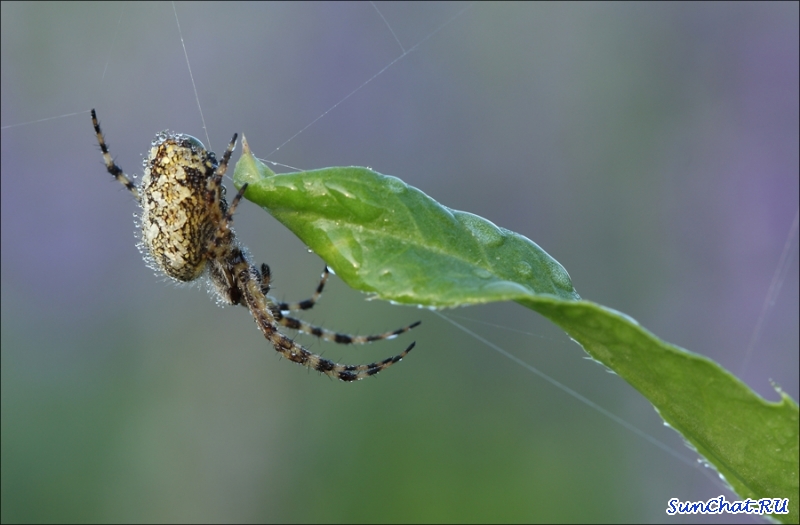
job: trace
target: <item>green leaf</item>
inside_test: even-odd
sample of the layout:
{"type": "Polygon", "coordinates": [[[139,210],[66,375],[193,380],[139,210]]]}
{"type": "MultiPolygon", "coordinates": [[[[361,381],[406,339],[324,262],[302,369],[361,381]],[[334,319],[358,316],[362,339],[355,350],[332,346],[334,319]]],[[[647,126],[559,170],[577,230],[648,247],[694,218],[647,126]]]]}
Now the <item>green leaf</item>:
{"type": "Polygon", "coordinates": [[[409,186],[399,179],[359,167],[330,168],[278,176],[250,155],[243,154],[235,169],[235,184],[251,183],[245,197],[266,209],[300,238],[332,267],[338,276],[352,287],[398,303],[443,307],[521,299],[537,294],[547,294],[568,300],[579,298],[565,269],[542,249],[524,236],[499,227],[478,216],[444,207],[417,189],[409,186]],[[441,272],[430,272],[437,268],[446,270],[441,272]]]}
{"type": "Polygon", "coordinates": [[[277,175],[252,155],[244,139],[244,152],[235,169],[234,180],[237,188],[248,182],[245,197],[263,207],[317,253],[351,287],[394,302],[440,308],[497,301],[513,300],[542,314],[561,327],[593,357],[627,381],[652,403],[662,417],[714,466],[741,498],[790,498],[790,515],[774,515],[780,522],[797,522],[800,489],[798,476],[800,441],[797,403],[780,391],[781,402],[769,403],[712,360],[660,340],[628,316],[592,302],[580,300],[565,269],[531,240],[469,213],[451,210],[396,178],[358,167],[343,167],[277,175]]]}
{"type": "Polygon", "coordinates": [[[640,392],[652,403],[666,423],[679,432],[725,479],[741,498],[790,498],[790,515],[775,515],[779,521],[796,524],[798,513],[798,465],[800,461],[798,405],[787,395],[779,390],[782,400],[776,403],[766,401],[714,361],[663,341],[642,327],[628,316],[589,301],[569,303],[547,299],[533,299],[520,301],[559,325],[595,359],[614,371],[640,392]]]}

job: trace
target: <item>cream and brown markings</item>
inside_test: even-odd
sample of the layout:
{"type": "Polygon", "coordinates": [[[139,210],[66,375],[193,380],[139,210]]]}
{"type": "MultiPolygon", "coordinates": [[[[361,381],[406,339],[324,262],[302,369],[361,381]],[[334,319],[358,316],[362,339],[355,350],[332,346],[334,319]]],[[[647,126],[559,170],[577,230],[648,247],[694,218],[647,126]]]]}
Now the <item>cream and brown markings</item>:
{"type": "Polygon", "coordinates": [[[147,159],[141,185],[142,205],[141,225],[142,229],[142,241],[157,265],[167,275],[183,282],[193,281],[203,273],[206,266],[208,243],[214,236],[219,225],[223,222],[224,206],[209,206],[207,201],[222,203],[221,186],[213,184],[213,176],[219,166],[213,153],[208,153],[198,139],[185,135],[162,132],[155,139],[147,159]]]}

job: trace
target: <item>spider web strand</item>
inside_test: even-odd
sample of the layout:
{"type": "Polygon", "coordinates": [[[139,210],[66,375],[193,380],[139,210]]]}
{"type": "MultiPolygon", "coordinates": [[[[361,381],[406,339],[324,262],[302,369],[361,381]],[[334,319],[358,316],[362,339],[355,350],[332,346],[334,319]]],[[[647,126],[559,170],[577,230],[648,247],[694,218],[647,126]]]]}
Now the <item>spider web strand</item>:
{"type": "Polygon", "coordinates": [[[399,39],[388,22],[384,16],[372,0],[370,3],[375,10],[381,18],[393,36],[400,47],[402,52],[405,53],[406,51],[399,39]]]}
{"type": "Polygon", "coordinates": [[[181,29],[175,4],[173,0],[172,5],[175,16],[177,26],[186,61],[194,91],[195,96],[203,127],[206,135],[208,147],[208,152],[213,150],[203,114],[201,105],[199,99],[199,97],[189,60],[187,51],[181,29]]]}
{"type": "Polygon", "coordinates": [[[786,240],[783,251],[776,268],[750,341],[747,348],[741,367],[739,376],[743,377],[748,367],[750,359],[761,334],[765,318],[767,313],[775,303],[776,299],[780,292],[791,262],[793,254],[791,249],[794,244],[798,229],[798,223],[800,215],[800,211],[797,211],[786,240]]]}
{"type": "Polygon", "coordinates": [[[494,343],[486,339],[439,312],[434,310],[435,314],[458,328],[465,333],[488,346],[502,355],[548,382],[559,389],[610,419],[621,426],[685,464],[700,471],[713,482],[719,486],[724,486],[719,479],[702,464],[686,458],[666,444],[646,433],[625,420],[553,378],[494,343]]]}
{"type": "Polygon", "coordinates": [[[297,132],[267,155],[267,158],[274,154],[336,108],[362,89],[367,85],[417,48],[459,17],[471,7],[471,3],[443,23],[409,49],[404,51],[403,53],[352,91],[297,132]]]}
{"type": "Polygon", "coordinates": [[[90,112],[92,110],[88,109],[82,111],[56,116],[39,119],[15,124],[8,125],[0,127],[0,130],[2,130],[30,125],[47,121],[53,120],[85,114],[90,112]]]}

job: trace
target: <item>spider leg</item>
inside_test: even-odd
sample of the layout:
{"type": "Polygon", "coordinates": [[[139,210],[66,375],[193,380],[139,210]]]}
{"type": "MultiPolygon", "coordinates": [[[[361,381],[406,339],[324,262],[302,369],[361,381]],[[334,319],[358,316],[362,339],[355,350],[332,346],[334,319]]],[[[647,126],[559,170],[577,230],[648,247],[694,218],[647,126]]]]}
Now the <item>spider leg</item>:
{"type": "Polygon", "coordinates": [[[422,322],[419,321],[398,329],[380,334],[368,335],[351,335],[340,333],[322,328],[292,317],[280,315],[280,317],[276,316],[276,321],[282,325],[317,337],[324,340],[341,344],[363,344],[375,341],[392,339],[418,326],[422,322]]]}
{"type": "Polygon", "coordinates": [[[216,232],[209,242],[206,250],[208,263],[209,278],[221,300],[228,304],[246,306],[242,301],[242,292],[237,281],[231,272],[232,267],[239,264],[247,264],[244,254],[236,242],[231,227],[233,215],[249,184],[244,184],[220,219],[216,232]]]}
{"type": "MultiPolygon", "coordinates": [[[[320,281],[312,297],[308,299],[294,303],[277,302],[277,304],[280,311],[285,312],[311,309],[319,299],[330,274],[327,264],[324,268],[320,281]]],[[[262,265],[262,275],[264,275],[263,271],[266,266],[267,272],[267,283],[269,282],[269,269],[267,265],[262,265]]],[[[266,288],[265,295],[269,288],[268,283],[266,288]]]]}
{"type": "MultiPolygon", "coordinates": [[[[233,215],[249,184],[245,183],[237,193],[227,210],[221,218],[216,232],[210,242],[207,250],[210,260],[223,260],[227,263],[231,263],[230,257],[226,257],[229,251],[238,253],[238,259],[244,260],[244,256],[240,249],[236,246],[232,229],[230,227],[233,221],[233,215]]],[[[226,157],[230,157],[231,145],[226,152],[226,157]]]]}
{"type": "Polygon", "coordinates": [[[91,115],[92,121],[96,136],[103,155],[105,165],[107,170],[115,179],[126,187],[133,195],[138,202],[142,202],[138,190],[131,180],[126,176],[121,168],[117,165],[109,154],[108,147],[98,122],[95,110],[91,109],[91,115]]]}
{"type": "Polygon", "coordinates": [[[271,269],[267,264],[263,263],[261,265],[260,284],[262,292],[265,296],[269,293],[271,280],[271,269]]]}
{"type": "MultiPolygon", "coordinates": [[[[419,321],[405,327],[392,331],[379,334],[363,336],[357,336],[340,333],[322,328],[292,317],[282,315],[285,312],[311,309],[320,297],[330,273],[327,266],[325,266],[319,283],[315,292],[311,298],[295,303],[276,302],[271,296],[267,298],[275,304],[270,307],[277,322],[282,325],[325,340],[341,344],[363,344],[380,340],[392,339],[419,325],[419,321]]],[[[268,294],[271,275],[269,267],[265,264],[261,265],[261,289],[264,296],[268,294]]]]}
{"type": "Polygon", "coordinates": [[[402,353],[379,362],[363,365],[344,365],[333,362],[309,351],[305,348],[279,332],[274,313],[270,306],[270,302],[261,290],[261,283],[258,270],[244,262],[244,264],[237,264],[237,278],[243,293],[243,297],[251,312],[258,327],[278,352],[289,360],[323,373],[329,376],[346,382],[359,380],[376,374],[403,359],[414,348],[415,342],[408,346],[402,353]]]}
{"type": "MultiPolygon", "coordinates": [[[[212,179],[210,181],[213,188],[221,188],[222,179],[227,171],[228,164],[237,140],[238,134],[235,132],[226,149],[221,161],[220,161],[212,179]]],[[[216,193],[216,189],[209,189],[206,199],[210,205],[214,200],[216,193]]]]}
{"type": "MultiPolygon", "coordinates": [[[[249,263],[241,250],[233,241],[231,226],[234,213],[246,190],[248,185],[244,184],[240,189],[222,219],[218,231],[210,248],[216,260],[224,260],[225,275],[235,276],[235,281],[231,287],[236,293],[236,302],[247,306],[259,328],[276,350],[289,360],[343,381],[355,381],[374,375],[398,362],[409,353],[416,343],[408,346],[402,353],[379,362],[362,365],[344,365],[333,362],[309,351],[278,331],[279,324],[299,329],[325,339],[341,343],[362,343],[394,337],[420,324],[419,322],[398,330],[375,336],[349,336],[322,329],[292,318],[283,317],[279,308],[263,291],[268,290],[271,275],[268,265],[262,265],[261,272],[249,263]]],[[[317,293],[321,293],[322,282],[317,293]]]]}

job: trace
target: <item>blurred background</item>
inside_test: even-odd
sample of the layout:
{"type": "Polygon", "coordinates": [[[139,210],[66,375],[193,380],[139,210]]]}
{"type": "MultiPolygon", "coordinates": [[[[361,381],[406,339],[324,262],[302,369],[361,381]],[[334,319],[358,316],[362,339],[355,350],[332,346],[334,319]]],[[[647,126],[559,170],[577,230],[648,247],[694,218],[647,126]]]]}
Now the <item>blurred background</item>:
{"type": "MultiPolygon", "coordinates": [[[[113,156],[128,174],[138,174],[154,133],[166,128],[195,135],[208,145],[170,3],[2,3],[2,14],[2,522],[16,521],[630,521],[665,522],[667,499],[698,500],[733,494],[711,481],[716,476],[664,452],[428,311],[369,301],[334,278],[318,306],[302,317],[338,331],[373,334],[422,319],[421,327],[395,341],[346,348],[301,337],[312,350],[344,363],[370,362],[399,352],[414,339],[418,347],[401,364],[371,380],[344,385],[278,358],[243,308],[218,308],[201,287],[178,287],[146,268],[135,246],[132,196],[104,170],[87,111],[96,107],[113,156]]],[[[449,207],[473,212],[534,240],[567,268],[581,297],[626,312],[663,339],[717,360],[769,400],[778,400],[770,380],[798,399],[798,249],[796,232],[780,294],[765,313],[762,330],[749,358],[746,352],[798,208],[798,3],[623,4],[377,3],[323,3],[175,4],[213,149],[220,154],[233,132],[244,132],[256,155],[302,169],[359,164],[403,179],[449,207]]],[[[443,313],[667,444],[691,464],[696,457],[635,390],[593,362],[550,323],[517,304],[494,304],[443,313]]],[[[271,264],[277,298],[304,300],[315,288],[323,263],[263,210],[245,201],[236,214],[236,232],[257,261],[271,264]]],[[[669,522],[732,520],[695,516],[669,522]]]]}

